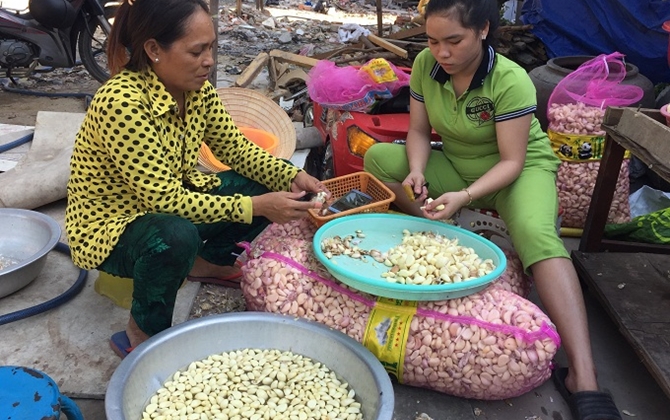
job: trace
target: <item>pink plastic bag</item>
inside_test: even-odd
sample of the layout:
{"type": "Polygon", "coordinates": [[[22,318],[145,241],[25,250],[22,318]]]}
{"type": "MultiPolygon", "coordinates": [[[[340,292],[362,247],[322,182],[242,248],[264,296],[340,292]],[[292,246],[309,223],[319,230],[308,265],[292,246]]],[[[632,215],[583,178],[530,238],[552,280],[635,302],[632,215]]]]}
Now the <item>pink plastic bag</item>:
{"type": "Polygon", "coordinates": [[[586,105],[604,109],[609,106],[628,106],[639,101],[644,95],[643,89],[638,86],[620,84],[626,76],[626,66],[623,60],[624,55],[618,52],[607,55],[602,54],[580,65],[578,69],[571,73],[558,83],[554,89],[549,99],[549,104],[561,104],[582,103],[586,105]]]}
{"type": "Polygon", "coordinates": [[[340,67],[328,60],[321,60],[310,70],[306,83],[310,98],[324,107],[349,111],[368,111],[378,99],[391,98],[398,92],[400,88],[409,84],[409,75],[389,62],[391,67],[397,76],[398,80],[385,83],[376,83],[364,72],[353,66],[340,67]]]}

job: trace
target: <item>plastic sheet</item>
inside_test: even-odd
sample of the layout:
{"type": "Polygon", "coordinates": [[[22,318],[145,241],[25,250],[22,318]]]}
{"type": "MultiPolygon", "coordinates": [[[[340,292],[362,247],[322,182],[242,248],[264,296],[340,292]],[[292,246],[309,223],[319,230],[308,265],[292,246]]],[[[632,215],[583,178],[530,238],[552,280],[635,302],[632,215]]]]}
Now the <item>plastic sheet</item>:
{"type": "Polygon", "coordinates": [[[524,24],[533,24],[532,31],[545,45],[549,57],[584,55],[594,55],[619,51],[625,54],[627,61],[637,66],[642,74],[655,83],[670,82],[670,68],[668,64],[668,33],[661,28],[664,22],[670,20],[670,2],[659,0],[642,1],[638,0],[563,0],[559,2],[544,0],[526,0],[523,5],[521,19],[524,24]]]}

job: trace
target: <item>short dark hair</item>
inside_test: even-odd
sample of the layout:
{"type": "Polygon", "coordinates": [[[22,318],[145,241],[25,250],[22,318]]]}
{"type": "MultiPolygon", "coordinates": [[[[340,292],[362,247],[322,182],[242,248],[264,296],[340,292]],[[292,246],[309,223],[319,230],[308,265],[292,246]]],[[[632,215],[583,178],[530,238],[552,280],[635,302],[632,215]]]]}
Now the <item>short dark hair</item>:
{"type": "Polygon", "coordinates": [[[499,27],[500,15],[500,11],[496,0],[430,0],[425,8],[425,18],[427,19],[431,16],[439,15],[452,18],[456,20],[465,28],[476,30],[482,30],[489,22],[489,29],[487,37],[487,43],[493,44],[495,33],[499,27]]]}
{"type": "Polygon", "coordinates": [[[184,35],[186,22],[197,11],[201,9],[209,14],[209,8],[205,0],[125,0],[117,11],[108,41],[107,54],[110,72],[113,76],[124,68],[135,71],[145,70],[149,65],[149,61],[144,51],[144,43],[150,39],[155,39],[161,47],[168,48],[171,44],[184,35]]]}

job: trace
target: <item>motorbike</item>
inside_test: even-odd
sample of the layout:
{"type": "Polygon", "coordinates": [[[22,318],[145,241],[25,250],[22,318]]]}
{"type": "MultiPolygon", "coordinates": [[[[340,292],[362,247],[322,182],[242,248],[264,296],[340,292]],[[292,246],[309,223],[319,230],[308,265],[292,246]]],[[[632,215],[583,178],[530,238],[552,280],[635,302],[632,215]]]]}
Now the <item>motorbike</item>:
{"type": "Polygon", "coordinates": [[[114,15],[121,3],[100,0],[30,0],[27,11],[11,10],[0,7],[0,70],[4,70],[6,77],[16,84],[15,77],[26,77],[37,72],[49,71],[58,68],[71,68],[81,63],[93,78],[101,82],[109,78],[106,55],[106,45],[114,15]]]}

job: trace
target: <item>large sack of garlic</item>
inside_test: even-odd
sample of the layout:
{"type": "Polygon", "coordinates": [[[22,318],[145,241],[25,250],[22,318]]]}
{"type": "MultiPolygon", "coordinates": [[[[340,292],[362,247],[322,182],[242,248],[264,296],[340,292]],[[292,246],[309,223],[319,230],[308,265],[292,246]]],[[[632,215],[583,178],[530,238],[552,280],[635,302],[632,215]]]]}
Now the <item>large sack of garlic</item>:
{"type": "MultiPolygon", "coordinates": [[[[615,52],[611,54],[602,54],[584,63],[558,83],[554,88],[547,104],[548,134],[554,152],[563,161],[558,172],[557,183],[560,205],[564,210],[562,221],[563,227],[583,228],[605,144],[605,133],[601,127],[606,109],[611,106],[630,106],[638,102],[645,93],[639,86],[621,84],[626,76],[626,66],[621,53],[615,52]]],[[[628,161],[626,158],[620,171],[615,193],[608,217],[609,223],[621,223],[630,221],[628,167],[628,161]]]]}
{"type": "MultiPolygon", "coordinates": [[[[463,298],[436,302],[413,302],[378,298],[352,289],[333,278],[315,257],[311,247],[314,228],[307,222],[301,221],[280,225],[272,224],[247,247],[247,259],[244,264],[242,287],[248,310],[252,310],[294,315],[319,322],[341,331],[362,343],[380,359],[388,371],[404,384],[432,389],[459,397],[493,400],[509,398],[523,394],[543,383],[551,374],[550,363],[560,344],[560,339],[549,319],[536,305],[509,290],[527,291],[528,284],[512,284],[508,282],[527,282],[527,278],[519,273],[505,276],[481,292],[463,298]]],[[[521,270],[520,264],[509,264],[507,270],[521,270]]]]}
{"type": "MultiPolygon", "coordinates": [[[[559,167],[557,177],[557,185],[559,201],[559,206],[564,210],[561,221],[561,226],[566,227],[584,229],[587,215],[600,165],[600,161],[579,163],[563,161],[559,167]]],[[[616,184],[616,188],[608,214],[607,223],[615,224],[626,223],[630,221],[629,189],[629,159],[624,159],[619,174],[616,184]]]]}
{"type": "MultiPolygon", "coordinates": [[[[598,107],[587,106],[582,103],[567,104],[551,103],[548,110],[549,129],[548,134],[555,153],[561,160],[557,175],[557,187],[560,206],[563,210],[561,222],[562,227],[580,228],[584,227],[605,144],[605,133],[601,127],[605,110],[598,107]]],[[[624,159],[617,180],[615,193],[608,214],[608,223],[623,223],[630,220],[629,191],[629,159],[624,159]]]]}

